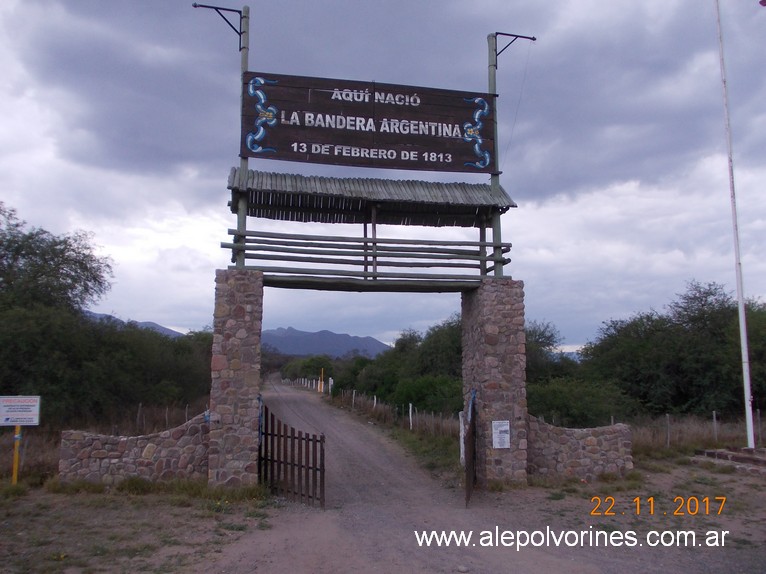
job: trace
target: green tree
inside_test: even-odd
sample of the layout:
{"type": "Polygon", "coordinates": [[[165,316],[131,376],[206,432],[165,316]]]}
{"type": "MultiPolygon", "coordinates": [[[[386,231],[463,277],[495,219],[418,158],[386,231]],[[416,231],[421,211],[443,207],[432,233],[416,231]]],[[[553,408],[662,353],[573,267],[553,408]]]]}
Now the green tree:
{"type": "Polygon", "coordinates": [[[28,230],[13,210],[0,203],[0,395],[41,395],[42,423],[52,427],[77,424],[105,423],[115,420],[139,403],[167,406],[175,402],[190,402],[209,391],[212,332],[199,332],[172,339],[133,324],[92,320],[82,313],[84,307],[107,292],[111,275],[111,264],[108,258],[97,256],[85,232],[56,236],[38,227],[28,230]]]}
{"type": "Polygon", "coordinates": [[[307,357],[297,357],[287,362],[281,370],[282,376],[292,380],[300,378],[319,379],[323,373],[325,381],[334,374],[334,365],[332,359],[327,355],[316,355],[307,357]]]}
{"type": "Polygon", "coordinates": [[[462,331],[460,314],[456,314],[439,324],[428,329],[417,348],[416,375],[424,375],[443,376],[455,379],[462,379],[462,331]]]}
{"type": "MultiPolygon", "coordinates": [[[[614,380],[623,391],[638,401],[645,410],[653,414],[669,412],[707,414],[713,410],[730,414],[740,414],[743,408],[742,375],[739,347],[739,329],[736,303],[720,284],[690,281],[685,292],[667,306],[665,314],[655,311],[639,313],[628,319],[607,321],[603,326],[596,341],[587,345],[582,352],[584,369],[589,376],[601,381],[614,380]]],[[[764,391],[763,370],[764,338],[752,335],[763,333],[765,308],[763,304],[750,301],[747,306],[751,349],[751,366],[756,403],[763,401],[764,391]]]]}
{"type": "Polygon", "coordinates": [[[390,401],[398,383],[403,377],[403,372],[407,372],[407,376],[415,371],[418,349],[423,337],[417,332],[411,329],[403,331],[394,343],[393,348],[378,355],[375,360],[368,364],[359,372],[355,387],[356,389],[369,395],[375,395],[385,401],[390,401]]]}
{"type": "Polygon", "coordinates": [[[525,329],[526,347],[526,383],[534,383],[540,381],[546,381],[554,377],[561,377],[574,375],[578,367],[577,362],[560,352],[558,348],[563,343],[563,338],[556,326],[549,322],[543,322],[531,320],[526,323],[525,329]]]}
{"type": "Polygon", "coordinates": [[[343,389],[355,389],[360,373],[375,360],[365,356],[356,354],[336,360],[334,368],[335,374],[333,392],[338,392],[343,389]]]}
{"type": "Polygon", "coordinates": [[[546,421],[559,426],[572,427],[592,427],[610,424],[612,415],[619,421],[635,413],[635,404],[611,381],[597,381],[568,377],[559,377],[529,385],[527,391],[528,409],[531,414],[544,417],[546,421]]]}
{"type": "Polygon", "coordinates": [[[91,236],[85,232],[79,231],[66,235],[56,236],[41,228],[25,229],[26,223],[17,218],[16,211],[0,203],[0,309],[18,306],[27,308],[38,305],[79,310],[96,301],[109,290],[112,273],[110,258],[96,256],[91,242],[91,236]]]}
{"type": "Polygon", "coordinates": [[[445,375],[425,375],[414,379],[400,380],[391,399],[394,404],[401,405],[407,405],[411,403],[419,409],[436,413],[451,414],[456,413],[463,409],[462,392],[462,380],[445,375]]]}

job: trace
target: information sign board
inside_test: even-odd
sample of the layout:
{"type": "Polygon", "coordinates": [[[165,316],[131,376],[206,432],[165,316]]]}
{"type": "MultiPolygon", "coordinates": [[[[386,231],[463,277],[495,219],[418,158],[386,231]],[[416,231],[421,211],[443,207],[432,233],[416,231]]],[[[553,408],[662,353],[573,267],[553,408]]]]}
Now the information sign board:
{"type": "Polygon", "coordinates": [[[243,77],[241,156],[248,157],[351,166],[459,172],[496,173],[493,98],[491,94],[367,82],[294,76],[249,71],[243,77]]]}
{"type": "Polygon", "coordinates": [[[35,426],[39,425],[40,402],[40,396],[0,396],[0,426],[35,426]]]}
{"type": "Polygon", "coordinates": [[[510,440],[510,421],[506,420],[502,420],[498,421],[492,421],[492,432],[493,448],[498,449],[507,449],[511,447],[510,440]]]}

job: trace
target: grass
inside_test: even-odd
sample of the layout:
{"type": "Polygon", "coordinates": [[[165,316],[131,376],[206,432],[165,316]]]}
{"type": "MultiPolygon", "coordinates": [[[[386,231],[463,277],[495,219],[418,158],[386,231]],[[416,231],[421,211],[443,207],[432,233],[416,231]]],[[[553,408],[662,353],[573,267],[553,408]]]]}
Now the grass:
{"type": "Polygon", "coordinates": [[[80,480],[69,482],[60,482],[58,478],[54,478],[45,483],[45,489],[49,492],[56,494],[67,494],[72,495],[82,493],[100,494],[106,492],[106,485],[80,480]]]}
{"type": "MultiPolygon", "coordinates": [[[[20,457],[19,480],[30,487],[38,487],[57,474],[58,466],[60,439],[60,433],[58,432],[30,427],[24,427],[20,447],[20,457]]],[[[14,435],[13,427],[0,427],[0,452],[13,453],[14,435]]],[[[0,457],[0,477],[10,478],[12,474],[13,455],[0,457]]]]}
{"type": "MultiPolygon", "coordinates": [[[[58,441],[41,439],[34,448],[51,448],[51,452],[28,453],[19,485],[0,484],[0,519],[9,530],[20,532],[25,545],[0,548],[0,564],[7,564],[10,571],[26,572],[183,571],[213,553],[223,553],[225,546],[247,532],[253,535],[269,528],[269,498],[265,489],[257,486],[236,489],[208,487],[206,480],[153,483],[132,477],[111,488],[83,481],[63,483],[52,477],[57,467],[58,441]],[[161,548],[172,547],[172,555],[157,557],[161,548]]],[[[734,467],[714,464],[688,465],[688,454],[708,443],[698,424],[691,421],[688,429],[678,431],[679,443],[668,448],[649,421],[648,427],[634,427],[634,458],[637,468],[621,477],[605,473],[591,484],[572,478],[531,475],[528,483],[550,501],[550,512],[563,515],[574,502],[579,508],[570,518],[577,525],[592,507],[591,496],[612,496],[628,509],[634,496],[654,498],[658,509],[674,509],[673,496],[712,496],[732,493],[725,512],[735,517],[748,517],[753,505],[734,495],[731,480],[745,480],[730,475],[734,467]],[[657,479],[668,482],[660,491],[657,479]]],[[[457,437],[410,430],[392,424],[390,434],[435,475],[461,478],[457,437]]],[[[601,518],[597,527],[605,530],[624,527],[628,518],[620,516],[611,521],[601,518]]],[[[734,542],[742,548],[755,543],[744,534],[734,542]]],[[[501,492],[509,487],[500,483],[489,485],[501,492]]]]}
{"type": "Polygon", "coordinates": [[[226,522],[220,524],[219,527],[220,528],[228,531],[243,532],[247,530],[247,524],[239,523],[226,522]]]}
{"type": "Polygon", "coordinates": [[[667,417],[638,420],[631,424],[634,458],[656,460],[662,460],[691,455],[698,449],[713,449],[746,444],[746,430],[743,422],[736,421],[724,422],[718,421],[715,432],[711,420],[690,416],[671,416],[669,422],[667,417]]]}
{"type": "Polygon", "coordinates": [[[457,439],[447,436],[432,436],[428,434],[412,432],[395,426],[391,431],[391,436],[405,447],[411,453],[416,457],[425,468],[437,475],[452,475],[462,472],[459,462],[459,443],[457,439]]]}
{"type": "Polygon", "coordinates": [[[29,487],[25,484],[20,484],[12,485],[8,484],[0,487],[0,498],[5,499],[14,499],[25,495],[29,492],[29,487]]]}
{"type": "Polygon", "coordinates": [[[241,537],[244,533],[270,530],[269,518],[272,501],[261,487],[210,488],[205,481],[152,483],[137,479],[123,480],[121,488],[110,489],[84,482],[62,484],[54,478],[42,488],[31,488],[25,485],[3,486],[0,490],[0,514],[3,532],[14,532],[14,545],[0,545],[0,570],[12,572],[169,572],[180,572],[241,537]]]}
{"type": "MultiPolygon", "coordinates": [[[[153,482],[131,475],[110,490],[114,492],[133,496],[160,495],[167,495],[169,503],[175,506],[186,507],[190,505],[189,499],[199,499],[221,504],[226,503],[256,502],[266,504],[269,497],[268,489],[261,485],[256,485],[234,488],[209,486],[206,480],[178,480],[159,482],[153,482]]],[[[103,484],[81,481],[61,482],[57,477],[48,481],[45,485],[45,491],[56,494],[78,494],[82,493],[97,494],[107,493],[109,489],[103,484]]]]}

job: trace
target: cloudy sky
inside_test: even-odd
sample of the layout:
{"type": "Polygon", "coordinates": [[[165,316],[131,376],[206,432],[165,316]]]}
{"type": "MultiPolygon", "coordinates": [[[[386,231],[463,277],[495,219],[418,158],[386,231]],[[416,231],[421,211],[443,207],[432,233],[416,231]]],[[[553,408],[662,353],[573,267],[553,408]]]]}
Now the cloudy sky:
{"type": "MultiPolygon", "coordinates": [[[[515,244],[506,273],[525,282],[527,319],[553,322],[569,346],[594,340],[603,321],[665,306],[691,281],[718,282],[735,291],[733,238],[714,0],[559,0],[552,2],[497,0],[259,0],[251,4],[250,70],[474,91],[487,89],[487,33],[500,32],[537,36],[538,42],[518,41],[500,55],[498,75],[501,183],[520,206],[503,217],[503,239],[515,244]]],[[[113,258],[115,275],[111,292],[93,309],[127,319],[155,321],[178,330],[200,329],[212,323],[215,269],[228,266],[230,254],[219,246],[236,222],[227,207],[229,169],[239,163],[239,58],[236,35],[214,11],[193,8],[187,0],[4,0],[0,5],[0,199],[24,220],[58,234],[82,229],[91,232],[99,253],[113,258]]],[[[721,0],[745,293],[749,297],[766,297],[766,85],[764,40],[766,9],[755,0],[721,0]]],[[[391,341],[404,329],[424,330],[459,311],[459,295],[356,294],[266,289],[264,328],[327,329],[391,341]]],[[[486,176],[355,169],[251,159],[250,168],[298,174],[485,182],[486,176]]],[[[250,221],[249,226],[272,230],[284,228],[275,222],[250,221]]],[[[476,239],[462,230],[446,230],[456,238],[476,239]]],[[[217,0],[217,5],[240,9],[243,4],[217,0]]]]}

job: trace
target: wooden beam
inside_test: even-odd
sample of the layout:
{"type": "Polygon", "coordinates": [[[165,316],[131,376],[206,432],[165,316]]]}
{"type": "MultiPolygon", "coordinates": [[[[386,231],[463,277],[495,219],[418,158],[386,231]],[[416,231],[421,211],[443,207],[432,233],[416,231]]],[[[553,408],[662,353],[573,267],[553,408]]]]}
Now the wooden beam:
{"type": "MultiPolygon", "coordinates": [[[[229,229],[228,234],[234,236],[243,235],[247,237],[255,237],[285,239],[290,240],[329,241],[333,242],[338,241],[369,243],[377,242],[380,243],[426,245],[449,246],[467,246],[476,247],[481,246],[492,247],[496,246],[495,241],[488,241],[450,240],[450,241],[410,239],[380,238],[362,238],[346,236],[335,236],[313,235],[293,234],[259,231],[248,231],[243,234],[234,229],[229,229]]],[[[504,246],[510,248],[513,244],[505,243],[504,246]]]]}
{"type": "Polygon", "coordinates": [[[264,287],[351,292],[401,292],[424,293],[457,292],[471,291],[479,287],[480,283],[479,279],[468,281],[418,281],[396,280],[382,280],[372,281],[350,278],[329,278],[310,276],[284,276],[264,274],[264,287]]]}

